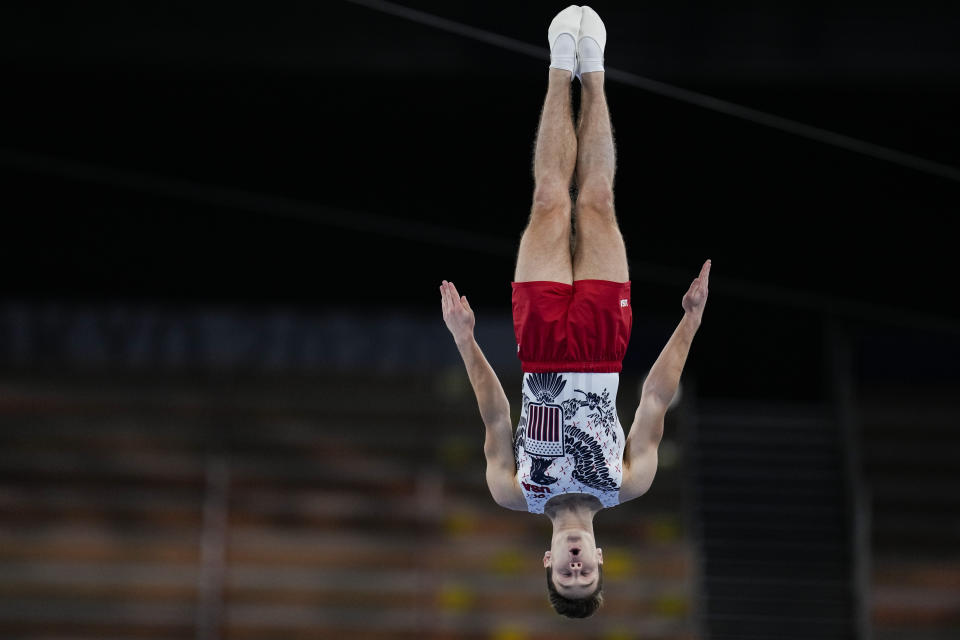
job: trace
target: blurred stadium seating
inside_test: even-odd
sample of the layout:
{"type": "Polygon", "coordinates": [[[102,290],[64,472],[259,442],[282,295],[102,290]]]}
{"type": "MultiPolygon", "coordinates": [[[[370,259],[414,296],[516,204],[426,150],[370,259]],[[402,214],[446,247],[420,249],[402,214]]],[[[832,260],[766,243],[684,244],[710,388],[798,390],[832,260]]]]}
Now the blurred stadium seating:
{"type": "Polygon", "coordinates": [[[960,451],[960,414],[956,388],[928,386],[922,388],[878,388],[865,390],[862,401],[863,457],[864,473],[870,488],[871,536],[872,561],[870,571],[872,591],[871,612],[876,640],[943,640],[960,637],[960,469],[957,462],[960,451]]]}
{"type": "MultiPolygon", "coordinates": [[[[669,414],[657,480],[645,498],[598,515],[596,527],[605,555],[605,606],[590,621],[560,619],[549,608],[540,560],[550,534],[547,519],[499,509],[487,495],[483,479],[482,428],[468,382],[454,355],[437,348],[430,359],[406,358],[403,350],[421,350],[440,326],[396,315],[377,329],[342,316],[86,310],[0,306],[0,350],[5,362],[0,382],[0,637],[32,639],[235,638],[355,638],[537,640],[549,638],[632,639],[872,637],[878,640],[945,640],[960,632],[960,556],[957,551],[958,411],[954,387],[865,380],[850,388],[852,404],[781,405],[699,399],[694,384],[686,385],[680,406],[669,414]],[[343,365],[350,351],[382,356],[363,371],[343,365]]],[[[619,401],[621,421],[636,401],[639,379],[624,373],[619,401]]],[[[510,395],[521,383],[515,364],[491,354],[510,395]]],[[[494,338],[510,334],[509,318],[485,327],[494,338]]]]}
{"type": "MultiPolygon", "coordinates": [[[[483,475],[482,428],[467,381],[459,369],[439,369],[435,375],[358,374],[293,374],[116,373],[107,368],[87,373],[21,373],[3,380],[0,404],[0,636],[23,638],[444,638],[537,640],[543,638],[692,639],[693,559],[682,511],[680,466],[661,472],[650,498],[599,515],[596,529],[607,560],[604,613],[590,621],[560,619],[548,606],[541,559],[551,532],[547,519],[499,509],[487,495],[483,475]]],[[[635,401],[636,380],[625,382],[625,402],[635,401]]]]}

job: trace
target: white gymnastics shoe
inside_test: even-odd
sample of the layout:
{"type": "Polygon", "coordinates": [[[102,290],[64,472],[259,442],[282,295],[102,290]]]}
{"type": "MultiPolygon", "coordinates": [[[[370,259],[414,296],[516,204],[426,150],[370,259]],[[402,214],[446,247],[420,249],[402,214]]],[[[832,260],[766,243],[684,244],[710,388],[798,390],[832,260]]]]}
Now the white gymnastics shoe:
{"type": "Polygon", "coordinates": [[[558,13],[551,22],[548,29],[548,42],[550,46],[550,67],[571,71],[571,81],[577,73],[577,45],[582,15],[582,8],[573,4],[558,13]]]}
{"type": "Polygon", "coordinates": [[[604,70],[603,61],[603,56],[606,40],[606,31],[605,26],[600,17],[590,6],[583,6],[577,45],[578,66],[577,77],[581,79],[582,74],[604,70]]]}

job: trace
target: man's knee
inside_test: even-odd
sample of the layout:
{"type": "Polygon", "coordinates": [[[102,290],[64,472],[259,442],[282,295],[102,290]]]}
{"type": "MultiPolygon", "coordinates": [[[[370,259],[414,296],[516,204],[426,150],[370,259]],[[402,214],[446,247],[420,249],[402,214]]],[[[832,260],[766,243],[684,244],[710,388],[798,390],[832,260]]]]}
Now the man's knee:
{"type": "Polygon", "coordinates": [[[531,212],[531,221],[537,219],[554,220],[558,223],[569,223],[571,203],[569,189],[557,183],[538,184],[535,190],[531,212]]]}
{"type": "Polygon", "coordinates": [[[577,216],[584,215],[607,222],[616,223],[612,185],[604,182],[592,182],[582,186],[577,196],[577,216]]]}

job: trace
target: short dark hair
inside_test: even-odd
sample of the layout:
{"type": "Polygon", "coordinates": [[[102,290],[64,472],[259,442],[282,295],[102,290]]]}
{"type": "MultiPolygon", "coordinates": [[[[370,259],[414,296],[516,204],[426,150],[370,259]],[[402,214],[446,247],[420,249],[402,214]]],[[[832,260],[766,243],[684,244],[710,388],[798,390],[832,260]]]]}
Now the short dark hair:
{"type": "Polygon", "coordinates": [[[557,590],[552,580],[552,567],[546,567],[546,573],[549,602],[557,613],[572,618],[585,618],[593,615],[603,602],[603,596],[602,592],[603,582],[602,565],[598,565],[598,575],[597,586],[594,592],[586,597],[577,599],[564,597],[557,590]]]}

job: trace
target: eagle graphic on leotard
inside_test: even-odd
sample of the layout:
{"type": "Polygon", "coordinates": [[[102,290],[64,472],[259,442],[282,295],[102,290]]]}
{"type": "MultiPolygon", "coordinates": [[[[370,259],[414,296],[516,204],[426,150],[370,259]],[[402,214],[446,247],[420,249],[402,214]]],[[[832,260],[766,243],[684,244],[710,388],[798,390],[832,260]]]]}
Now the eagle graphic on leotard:
{"type": "MultiPolygon", "coordinates": [[[[602,449],[595,438],[575,427],[565,425],[563,431],[565,450],[574,456],[575,465],[572,474],[574,479],[592,488],[605,491],[618,490],[619,486],[609,475],[602,449]]],[[[531,455],[531,481],[546,486],[555,483],[557,479],[545,473],[547,468],[554,462],[555,458],[545,458],[531,455]]],[[[519,459],[525,435],[525,425],[519,424],[514,444],[515,452],[515,459],[519,459]]]]}
{"type": "MultiPolygon", "coordinates": [[[[527,387],[533,395],[533,400],[523,393],[523,406],[514,441],[515,459],[520,460],[521,449],[526,449],[531,461],[530,479],[537,484],[547,486],[556,483],[558,479],[549,475],[545,472],[560,454],[556,451],[548,455],[537,455],[526,446],[526,433],[528,425],[528,413],[531,404],[540,405],[553,402],[566,385],[566,381],[560,375],[553,373],[530,375],[527,380],[527,387]]],[[[574,479],[583,484],[594,489],[604,491],[617,490],[620,486],[609,476],[603,451],[598,441],[589,434],[569,424],[562,417],[562,455],[571,454],[574,459],[574,468],[571,474],[574,479]]],[[[577,409],[564,403],[564,418],[572,417],[577,409]]],[[[578,405],[583,406],[596,403],[574,402],[578,405]]],[[[560,414],[561,408],[557,407],[556,411],[560,414]]],[[[604,400],[608,401],[604,392],[604,400]]]]}
{"type": "Polygon", "coordinates": [[[605,491],[618,490],[619,486],[609,475],[603,450],[595,438],[575,427],[569,425],[564,427],[564,441],[566,450],[574,456],[575,466],[572,473],[574,479],[592,488],[605,491]]]}

